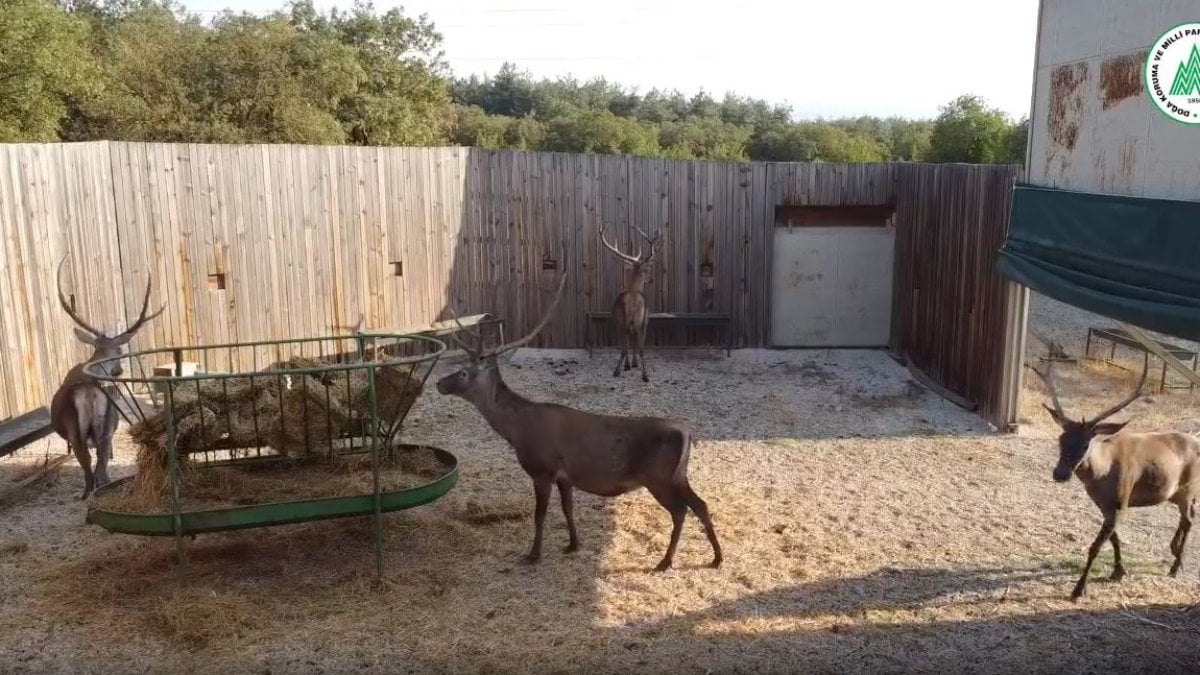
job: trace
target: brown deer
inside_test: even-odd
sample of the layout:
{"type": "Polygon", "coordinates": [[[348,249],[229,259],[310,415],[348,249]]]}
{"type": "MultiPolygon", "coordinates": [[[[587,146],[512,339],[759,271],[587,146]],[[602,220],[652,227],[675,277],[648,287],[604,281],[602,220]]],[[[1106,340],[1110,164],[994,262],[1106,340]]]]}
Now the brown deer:
{"type": "Polygon", "coordinates": [[[602,243],[629,268],[629,273],[623,286],[612,306],[612,316],[614,328],[621,345],[621,354],[613,373],[613,377],[619,377],[623,364],[624,370],[641,367],[642,382],[648,382],[644,353],[644,346],[649,317],[644,290],[647,270],[657,254],[661,235],[651,238],[639,228],[633,227],[650,246],[650,252],[644,256],[640,243],[635,256],[623,252],[605,237],[602,223],[599,232],[602,243]],[[629,356],[633,350],[632,367],[629,356]]]}
{"type": "Polygon", "coordinates": [[[1059,458],[1053,473],[1053,480],[1066,483],[1072,474],[1078,477],[1103,516],[1103,525],[1089,549],[1086,564],[1071,596],[1075,601],[1085,594],[1088,576],[1094,560],[1106,540],[1112,543],[1115,567],[1110,578],[1117,582],[1126,575],[1121,559],[1119,538],[1116,529],[1130,507],[1148,507],[1170,502],[1179,509],[1180,519],[1170,547],[1175,559],[1169,573],[1174,578],[1183,564],[1184,548],[1194,515],[1196,498],[1200,492],[1200,438],[1180,432],[1122,432],[1128,421],[1120,423],[1102,422],[1141,396],[1148,369],[1148,358],[1141,377],[1133,393],[1121,402],[1090,419],[1071,420],[1063,411],[1053,381],[1053,361],[1048,362],[1045,374],[1033,368],[1044,382],[1053,402],[1053,407],[1042,404],[1063,430],[1058,440],[1059,458]]]}
{"type": "Polygon", "coordinates": [[[565,274],[552,304],[533,331],[517,340],[483,351],[482,335],[477,333],[475,349],[460,340],[459,344],[470,358],[467,365],[437,381],[439,394],[457,396],[473,404],[492,428],[514,448],[520,466],[533,481],[535,500],[535,531],[532,546],[523,561],[534,564],[541,558],[544,523],[553,486],[557,485],[570,540],[564,552],[571,553],[580,547],[573,515],[573,488],[604,497],[616,497],[644,486],[671,515],[673,527],[667,551],[655,570],[662,571],[671,566],[689,507],[702,522],[715,555],[710,567],[719,567],[723,556],[707,506],[688,484],[687,467],[693,435],[685,425],[663,418],[614,416],[591,413],[556,404],[531,401],[510,389],[503,381],[496,358],[529,342],[550,321],[566,281],[565,274]]]}
{"type": "Polygon", "coordinates": [[[83,371],[88,362],[111,359],[100,366],[101,370],[113,378],[122,375],[121,359],[113,358],[122,355],[125,346],[143,325],[160,315],[167,305],[147,316],[152,279],[148,278],[144,299],[138,319],[124,331],[112,337],[85,322],[75,311],[64,295],[61,282],[62,267],[66,260],[65,255],[58,267],[57,276],[58,299],[63,309],[78,326],[73,330],[79,341],[92,347],[93,351],[88,360],[70,369],[52,398],[50,413],[52,426],[55,432],[67,442],[83,470],[86,486],[80,499],[85,499],[95,488],[109,482],[107,471],[108,462],[112,459],[112,438],[118,425],[119,412],[105,390],[109,385],[83,371]],[[96,466],[93,472],[88,446],[96,448],[96,466]]]}

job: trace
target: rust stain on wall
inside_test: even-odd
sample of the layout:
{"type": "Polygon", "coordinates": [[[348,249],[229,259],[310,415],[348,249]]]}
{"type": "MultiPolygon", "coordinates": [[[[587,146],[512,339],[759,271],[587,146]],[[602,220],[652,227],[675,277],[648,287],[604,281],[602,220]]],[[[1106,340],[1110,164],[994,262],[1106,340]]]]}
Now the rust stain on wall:
{"type": "Polygon", "coordinates": [[[1046,175],[1052,174],[1052,163],[1058,158],[1058,173],[1064,176],[1071,163],[1071,156],[1079,139],[1080,118],[1083,111],[1083,86],[1090,75],[1087,62],[1060,65],[1051,72],[1048,132],[1050,142],[1046,157],[1046,175]]]}
{"type": "Polygon", "coordinates": [[[1121,157],[1121,170],[1126,181],[1132,181],[1137,159],[1136,147],[1137,143],[1137,138],[1129,138],[1123,143],[1121,157]]]}
{"type": "Polygon", "coordinates": [[[1111,58],[1104,61],[1101,67],[1100,83],[1102,95],[1102,109],[1107,110],[1115,106],[1124,100],[1138,95],[1142,90],[1143,83],[1142,76],[1142,66],[1148,53],[1146,50],[1136,53],[1128,54],[1111,58]]]}
{"type": "Polygon", "coordinates": [[[1081,86],[1088,78],[1088,66],[1086,62],[1058,66],[1052,73],[1050,99],[1051,97],[1049,128],[1051,141],[1069,150],[1073,150],[1078,139],[1078,116],[1082,108],[1082,99],[1081,86]]]}

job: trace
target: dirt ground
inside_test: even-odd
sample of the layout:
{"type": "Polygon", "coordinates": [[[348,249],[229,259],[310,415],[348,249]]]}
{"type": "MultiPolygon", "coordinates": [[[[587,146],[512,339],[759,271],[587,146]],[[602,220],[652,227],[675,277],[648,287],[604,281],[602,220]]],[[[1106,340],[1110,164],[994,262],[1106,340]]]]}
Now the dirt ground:
{"type": "MultiPolygon", "coordinates": [[[[466,402],[439,396],[430,384],[410,415],[404,439],[446,448],[461,458],[461,481],[443,500],[387,517],[386,582],[375,588],[369,520],[348,520],[206,536],[189,543],[189,570],[182,582],[174,580],[173,542],[110,534],[83,523],[82,477],[71,461],[53,479],[0,508],[0,672],[126,673],[543,672],[1177,672],[1194,671],[1200,618],[1200,573],[1194,552],[1177,580],[1166,577],[1176,512],[1171,506],[1136,510],[1120,531],[1130,577],[1108,584],[1112,550],[1102,553],[1086,600],[1074,605],[1067,598],[1101,519],[1078,482],[1054,484],[1055,430],[1040,407],[1042,386],[1031,376],[1023,409],[1026,425],[1018,437],[994,434],[982,421],[923,389],[883,353],[867,351],[763,351],[649,351],[652,382],[610,377],[615,353],[521,351],[502,369],[511,387],[532,397],[610,413],[667,415],[688,420],[700,435],[690,463],[693,486],[709,503],[727,557],[719,571],[704,567],[712,555],[698,522],[689,516],[673,571],[651,573],[666,546],[670,519],[644,490],[611,500],[576,493],[582,550],[563,555],[567,536],[555,494],[543,562],[534,568],[518,564],[532,537],[533,491],[508,448],[466,402]],[[482,505],[493,517],[474,518],[482,505]]],[[[1090,364],[1062,366],[1060,390],[1069,411],[1092,412],[1124,394],[1134,375],[1108,365],[1090,364]]],[[[1159,427],[1200,430],[1200,409],[1186,389],[1146,397],[1128,409],[1132,429],[1159,427]]],[[[1079,357],[1088,319],[1037,298],[1033,323],[1079,357]]],[[[121,435],[114,476],[130,472],[133,450],[121,435]]],[[[1044,348],[1031,339],[1030,356],[1044,348]]]]}

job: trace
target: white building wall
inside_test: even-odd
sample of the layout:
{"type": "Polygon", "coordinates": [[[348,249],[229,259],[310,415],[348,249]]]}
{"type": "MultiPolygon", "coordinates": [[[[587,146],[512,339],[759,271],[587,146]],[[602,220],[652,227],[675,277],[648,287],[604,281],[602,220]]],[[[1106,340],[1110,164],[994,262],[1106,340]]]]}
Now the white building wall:
{"type": "Polygon", "coordinates": [[[1200,128],[1177,123],[1158,111],[1146,94],[1143,79],[1144,59],[1151,44],[1163,33],[1180,23],[1200,21],[1200,0],[1042,0],[1030,132],[1030,154],[1025,176],[1031,183],[1078,190],[1153,197],[1200,199],[1200,128]]]}

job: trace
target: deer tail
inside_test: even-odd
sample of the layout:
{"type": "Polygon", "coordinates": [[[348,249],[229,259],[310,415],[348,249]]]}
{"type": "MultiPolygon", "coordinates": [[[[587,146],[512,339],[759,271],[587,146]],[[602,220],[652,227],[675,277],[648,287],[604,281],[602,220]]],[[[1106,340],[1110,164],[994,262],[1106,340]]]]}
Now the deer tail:
{"type": "Polygon", "coordinates": [[[678,485],[687,484],[687,468],[690,457],[690,452],[693,442],[692,434],[687,430],[680,430],[678,433],[678,438],[680,445],[680,452],[678,461],[673,476],[673,482],[678,485]]]}

